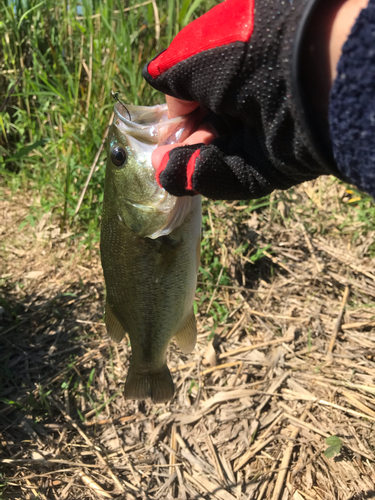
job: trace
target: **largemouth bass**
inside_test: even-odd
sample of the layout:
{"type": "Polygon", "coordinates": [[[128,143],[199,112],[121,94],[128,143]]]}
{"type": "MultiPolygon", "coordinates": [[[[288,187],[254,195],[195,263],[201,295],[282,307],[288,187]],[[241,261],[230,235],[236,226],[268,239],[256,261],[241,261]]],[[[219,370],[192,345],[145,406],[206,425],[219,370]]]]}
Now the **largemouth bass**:
{"type": "Polygon", "coordinates": [[[108,136],[108,156],[106,168],[100,248],[107,293],[105,319],[107,330],[112,339],[119,341],[128,333],[131,343],[132,355],[125,385],[125,398],[130,399],[143,399],[150,398],[156,403],[165,402],[173,397],[174,387],[171,375],[166,363],[166,351],[173,336],[182,352],[192,352],[196,342],[196,325],[193,306],[200,255],[201,201],[200,196],[177,198],[170,195],[156,183],[150,155],[157,145],[182,141],[187,125],[183,118],[167,120],[167,105],[150,107],[124,106],[119,102],[115,106],[115,117],[108,136]]]}

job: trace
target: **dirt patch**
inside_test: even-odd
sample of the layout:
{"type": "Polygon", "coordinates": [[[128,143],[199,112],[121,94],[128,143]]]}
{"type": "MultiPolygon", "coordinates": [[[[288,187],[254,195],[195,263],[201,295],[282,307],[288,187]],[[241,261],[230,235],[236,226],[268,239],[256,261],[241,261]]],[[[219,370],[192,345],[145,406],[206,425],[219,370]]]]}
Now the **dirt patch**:
{"type": "MultiPolygon", "coordinates": [[[[45,215],[34,228],[22,224],[29,212],[28,203],[9,197],[0,202],[1,234],[0,372],[1,376],[0,440],[0,466],[4,498],[81,499],[100,498],[153,499],[164,498],[237,500],[244,499],[375,499],[375,265],[368,252],[375,239],[372,233],[361,234],[361,223],[348,223],[336,205],[343,196],[337,183],[319,180],[294,190],[291,194],[277,193],[271,199],[270,207],[240,218],[245,209],[238,204],[210,205],[210,229],[205,236],[222,265],[230,271],[231,284],[217,286],[198,310],[198,343],[192,355],[183,355],[173,343],[167,357],[176,384],[176,397],[167,405],[125,401],[122,393],[130,354],[126,340],[117,345],[107,337],[103,323],[104,295],[102,275],[97,251],[87,252],[62,232],[49,214],[45,215]],[[212,308],[227,310],[224,322],[216,321],[212,308]],[[330,451],[325,439],[337,435],[330,451]],[[244,242],[250,243],[246,250],[239,249],[244,242]],[[359,235],[353,244],[355,230],[359,235]]],[[[205,294],[205,284],[201,284],[198,299],[205,294]]]]}

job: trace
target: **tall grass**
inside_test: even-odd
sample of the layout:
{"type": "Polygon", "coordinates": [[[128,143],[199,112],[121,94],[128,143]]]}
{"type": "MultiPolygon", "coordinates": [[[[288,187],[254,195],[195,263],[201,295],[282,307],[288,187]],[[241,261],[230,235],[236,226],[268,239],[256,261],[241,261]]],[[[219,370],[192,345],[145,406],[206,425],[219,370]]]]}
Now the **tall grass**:
{"type": "MultiPolygon", "coordinates": [[[[217,1],[162,0],[143,2],[139,0],[68,0],[7,0],[0,9],[0,174],[4,182],[14,189],[22,188],[36,198],[43,211],[50,211],[60,216],[62,227],[72,225],[74,211],[94,158],[99,148],[112,111],[113,102],[109,94],[112,89],[120,91],[128,103],[147,105],[162,101],[164,97],[148,86],[142,78],[141,71],[144,64],[166,46],[180,29],[195,17],[214,5],[217,1]]],[[[77,224],[88,237],[96,239],[103,189],[105,149],[100,157],[79,213],[77,224]]]]}

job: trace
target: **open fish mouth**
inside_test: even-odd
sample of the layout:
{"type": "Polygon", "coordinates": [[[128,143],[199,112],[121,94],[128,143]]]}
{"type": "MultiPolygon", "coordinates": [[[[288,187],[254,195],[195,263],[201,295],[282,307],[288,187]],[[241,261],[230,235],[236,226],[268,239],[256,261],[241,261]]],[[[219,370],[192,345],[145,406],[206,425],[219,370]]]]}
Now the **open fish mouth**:
{"type": "Polygon", "coordinates": [[[114,108],[115,113],[121,121],[133,128],[140,129],[144,129],[156,125],[162,121],[167,121],[168,119],[167,115],[168,109],[166,104],[149,107],[143,106],[124,105],[120,102],[117,102],[114,108]]]}
{"type": "Polygon", "coordinates": [[[122,200],[125,204],[145,213],[158,212],[165,215],[164,222],[158,229],[143,235],[154,240],[161,236],[166,236],[179,226],[195,205],[191,197],[178,198],[170,194],[156,182],[155,173],[151,161],[152,152],[157,146],[178,143],[188,133],[190,122],[188,117],[177,117],[172,119],[168,119],[168,108],[166,104],[149,107],[143,106],[123,105],[119,100],[114,106],[115,116],[114,124],[120,133],[124,135],[130,149],[137,159],[138,164],[149,171],[153,180],[148,183],[147,197],[130,197],[122,200]]]}
{"type": "Polygon", "coordinates": [[[149,107],[128,105],[126,106],[119,102],[114,107],[115,114],[118,119],[115,123],[123,133],[143,143],[143,147],[146,145],[162,145],[180,142],[184,133],[184,127],[180,125],[184,117],[177,117],[172,119],[168,118],[168,108],[166,104],[149,107]]]}

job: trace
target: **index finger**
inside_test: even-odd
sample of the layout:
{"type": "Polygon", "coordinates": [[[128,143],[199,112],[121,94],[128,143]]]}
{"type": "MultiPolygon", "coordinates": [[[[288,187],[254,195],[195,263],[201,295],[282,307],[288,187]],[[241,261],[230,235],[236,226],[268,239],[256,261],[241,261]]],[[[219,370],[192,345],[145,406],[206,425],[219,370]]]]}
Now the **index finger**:
{"type": "Polygon", "coordinates": [[[180,99],[175,98],[171,96],[166,95],[166,100],[168,107],[168,115],[170,119],[177,117],[186,115],[190,113],[199,107],[199,103],[194,101],[187,101],[180,99]]]}

